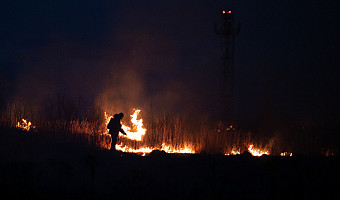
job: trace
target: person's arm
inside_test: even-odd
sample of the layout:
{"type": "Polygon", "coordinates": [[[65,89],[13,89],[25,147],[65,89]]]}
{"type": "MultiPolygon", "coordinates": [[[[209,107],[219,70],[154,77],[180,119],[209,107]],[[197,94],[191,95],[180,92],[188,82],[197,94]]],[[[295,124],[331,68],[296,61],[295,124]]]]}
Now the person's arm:
{"type": "Polygon", "coordinates": [[[122,128],[121,126],[120,128],[120,132],[125,135],[127,135],[123,129],[122,128]]]}

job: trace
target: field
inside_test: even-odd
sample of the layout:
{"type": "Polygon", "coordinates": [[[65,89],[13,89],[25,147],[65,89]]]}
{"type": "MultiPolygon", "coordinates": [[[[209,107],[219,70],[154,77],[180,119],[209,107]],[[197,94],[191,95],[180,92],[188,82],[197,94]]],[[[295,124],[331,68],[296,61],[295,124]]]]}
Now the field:
{"type": "MultiPolygon", "coordinates": [[[[190,152],[210,154],[234,154],[248,151],[252,144],[253,148],[271,155],[278,156],[284,153],[296,155],[318,156],[339,155],[339,138],[338,133],[339,125],[335,123],[315,123],[307,126],[291,119],[285,121],[281,120],[278,125],[275,121],[263,122],[255,127],[250,127],[246,124],[231,122],[215,121],[211,119],[197,119],[195,115],[173,115],[166,113],[155,113],[151,110],[144,110],[128,109],[123,120],[123,126],[131,129],[131,136],[139,135],[142,140],[120,137],[119,141],[120,149],[126,152],[137,152],[146,147],[150,153],[153,149],[162,149],[168,152],[190,152]]],[[[119,112],[119,109],[111,109],[103,107],[85,106],[81,103],[74,100],[66,100],[62,97],[57,97],[49,100],[37,107],[24,101],[12,100],[0,112],[0,127],[14,128],[20,124],[21,128],[25,128],[31,122],[31,131],[49,137],[55,141],[64,140],[102,149],[110,149],[111,139],[107,134],[106,124],[112,115],[119,112]]]]}
{"type": "Polygon", "coordinates": [[[91,107],[82,112],[81,106],[58,99],[50,102],[35,111],[34,107],[13,102],[2,112],[0,130],[0,192],[13,198],[36,199],[336,199],[340,197],[339,186],[340,173],[337,140],[322,140],[326,137],[319,132],[336,133],[337,129],[319,129],[311,127],[302,129],[296,126],[280,129],[281,133],[268,137],[218,121],[214,123],[208,120],[194,121],[184,116],[172,116],[165,113],[157,116],[152,113],[146,113],[126,115],[123,124],[130,128],[131,134],[143,134],[142,140],[120,137],[118,144],[122,151],[111,151],[111,137],[107,133],[106,125],[112,114],[117,111],[106,114],[105,110],[91,107]],[[143,152],[143,147],[149,150],[143,152]]]}
{"type": "Polygon", "coordinates": [[[37,199],[252,199],[336,199],[340,198],[339,187],[339,158],[335,156],[299,156],[287,157],[271,156],[253,157],[246,153],[234,156],[226,156],[222,154],[169,154],[159,151],[155,151],[144,157],[135,154],[111,151],[92,147],[79,143],[72,143],[76,140],[58,140],[52,137],[11,128],[1,128],[0,161],[0,183],[1,193],[12,198],[37,199]]]}
{"type": "Polygon", "coordinates": [[[340,200],[340,108],[339,9],[337,1],[253,1],[249,0],[208,1],[204,0],[186,1],[118,1],[56,1],[49,3],[17,0],[1,2],[0,91],[0,187],[1,199],[202,199],[333,199],[340,200]],[[115,122],[120,131],[116,145],[116,132],[108,129],[109,120],[119,115],[115,122]]]}

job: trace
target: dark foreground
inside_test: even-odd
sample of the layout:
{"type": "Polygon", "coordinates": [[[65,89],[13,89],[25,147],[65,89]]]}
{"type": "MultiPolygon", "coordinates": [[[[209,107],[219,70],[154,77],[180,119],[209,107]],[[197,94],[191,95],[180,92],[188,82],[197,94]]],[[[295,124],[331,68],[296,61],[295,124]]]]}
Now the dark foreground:
{"type": "Polygon", "coordinates": [[[339,158],[334,156],[330,157],[273,157],[269,156],[263,157],[212,155],[191,155],[167,154],[159,152],[154,152],[145,157],[118,152],[102,151],[70,144],[60,143],[52,143],[47,140],[36,140],[31,137],[7,137],[2,134],[1,140],[0,167],[0,191],[2,196],[6,195],[12,199],[16,198],[29,199],[339,199],[340,195],[339,172],[339,158]]]}

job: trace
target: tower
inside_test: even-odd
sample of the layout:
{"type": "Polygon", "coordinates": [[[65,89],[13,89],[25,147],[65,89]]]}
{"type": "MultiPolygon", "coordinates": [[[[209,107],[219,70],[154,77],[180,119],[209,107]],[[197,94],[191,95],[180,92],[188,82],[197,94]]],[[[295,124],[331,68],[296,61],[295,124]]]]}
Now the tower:
{"type": "Polygon", "coordinates": [[[222,105],[223,107],[221,108],[222,116],[227,120],[232,120],[234,113],[234,59],[235,41],[235,37],[239,34],[240,30],[240,25],[239,23],[235,29],[234,22],[234,16],[231,10],[224,9],[220,12],[221,16],[221,21],[219,24],[215,23],[215,30],[216,34],[221,35],[222,40],[223,52],[221,58],[223,62],[223,72],[222,89],[223,89],[221,97],[222,105]]]}

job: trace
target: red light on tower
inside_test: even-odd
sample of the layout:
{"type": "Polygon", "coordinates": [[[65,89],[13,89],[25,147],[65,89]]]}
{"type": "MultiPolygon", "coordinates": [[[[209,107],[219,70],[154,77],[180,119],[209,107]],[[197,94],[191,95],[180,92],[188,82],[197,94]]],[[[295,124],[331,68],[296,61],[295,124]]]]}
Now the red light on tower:
{"type": "Polygon", "coordinates": [[[231,11],[229,10],[222,10],[222,14],[231,14],[231,11]]]}

